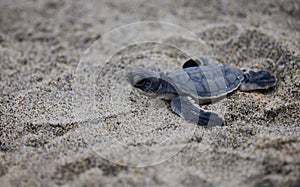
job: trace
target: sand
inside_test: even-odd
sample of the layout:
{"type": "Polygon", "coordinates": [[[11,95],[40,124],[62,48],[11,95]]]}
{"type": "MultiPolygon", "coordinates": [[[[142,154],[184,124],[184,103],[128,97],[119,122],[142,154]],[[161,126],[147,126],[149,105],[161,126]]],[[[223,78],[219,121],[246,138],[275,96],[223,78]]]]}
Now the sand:
{"type": "Polygon", "coordinates": [[[205,186],[300,186],[300,53],[300,2],[295,0],[236,1],[232,0],[210,1],[129,1],[114,2],[106,1],[37,0],[17,1],[1,0],[0,6],[0,186],[205,186]],[[206,56],[211,58],[210,63],[228,65],[244,69],[269,70],[278,80],[276,87],[265,91],[245,92],[236,91],[223,100],[203,107],[223,114],[226,122],[222,127],[205,128],[186,122],[172,112],[168,102],[147,97],[132,89],[125,79],[126,72],[139,67],[143,67],[167,73],[177,69],[190,57],[196,58],[206,56]],[[158,22],[132,24],[142,21],[162,21],[158,22]]]}

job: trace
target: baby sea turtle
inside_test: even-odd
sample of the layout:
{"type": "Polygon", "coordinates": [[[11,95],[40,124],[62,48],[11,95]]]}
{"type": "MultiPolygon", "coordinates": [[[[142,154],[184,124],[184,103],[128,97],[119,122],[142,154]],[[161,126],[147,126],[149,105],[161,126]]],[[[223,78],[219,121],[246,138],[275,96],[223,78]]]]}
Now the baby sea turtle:
{"type": "Polygon", "coordinates": [[[133,87],[138,89],[148,96],[163,98],[167,100],[171,100],[171,107],[173,111],[184,119],[190,122],[195,123],[200,126],[219,125],[223,124],[224,119],[216,113],[202,109],[195,103],[203,104],[211,102],[214,99],[219,99],[236,90],[247,91],[265,89],[275,86],[276,82],[276,78],[267,71],[263,70],[255,72],[256,71],[244,71],[237,68],[226,66],[212,66],[210,65],[200,66],[200,61],[191,59],[184,63],[183,68],[167,75],[160,73],[140,68],[128,73],[126,76],[128,81],[133,87]]]}

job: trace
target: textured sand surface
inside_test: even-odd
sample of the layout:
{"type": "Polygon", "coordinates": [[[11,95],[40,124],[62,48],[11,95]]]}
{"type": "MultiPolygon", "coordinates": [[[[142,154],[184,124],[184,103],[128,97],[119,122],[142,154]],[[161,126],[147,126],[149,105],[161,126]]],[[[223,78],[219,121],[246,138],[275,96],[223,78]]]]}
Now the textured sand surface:
{"type": "Polygon", "coordinates": [[[1,0],[0,5],[0,186],[54,186],[58,185],[75,186],[258,186],[300,186],[300,3],[296,0],[273,0],[255,1],[238,0],[144,1],[123,1],[119,2],[101,1],[41,0],[17,1],[1,0]],[[278,83],[276,87],[266,91],[252,92],[235,92],[222,101],[202,108],[223,112],[226,122],[225,126],[205,129],[186,122],[172,112],[168,103],[158,99],[151,99],[132,89],[124,78],[127,72],[138,67],[143,67],[168,73],[181,67],[188,56],[179,49],[164,44],[168,42],[201,55],[209,53],[214,63],[255,70],[266,69],[277,77],[278,83]],[[108,53],[115,46],[112,40],[99,47],[97,43],[112,29],[134,22],[150,20],[169,22],[181,26],[194,33],[206,43],[205,48],[176,35],[176,31],[154,32],[156,28],[142,27],[139,33],[125,33],[119,36],[118,41],[139,37],[146,33],[161,38],[162,43],[138,43],[119,49],[107,62],[96,55],[100,52],[108,53]],[[94,43],[89,53],[83,53],[94,43]],[[95,52],[95,56],[88,56],[95,52]]]}

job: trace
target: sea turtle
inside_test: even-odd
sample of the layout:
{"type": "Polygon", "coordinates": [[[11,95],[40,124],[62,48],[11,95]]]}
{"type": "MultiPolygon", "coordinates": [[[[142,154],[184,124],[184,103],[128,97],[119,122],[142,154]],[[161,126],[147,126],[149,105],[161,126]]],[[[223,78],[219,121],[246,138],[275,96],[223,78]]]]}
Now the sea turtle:
{"type": "Polygon", "coordinates": [[[173,111],[184,119],[190,122],[195,123],[200,126],[219,125],[223,124],[224,120],[219,114],[202,109],[195,103],[203,104],[211,102],[214,99],[219,99],[236,90],[247,91],[265,89],[275,86],[276,82],[276,78],[267,71],[263,70],[255,72],[256,71],[245,71],[237,68],[221,65],[223,66],[216,66],[208,65],[200,66],[201,62],[202,61],[190,59],[184,63],[183,68],[167,75],[153,71],[140,68],[130,72],[126,76],[128,81],[131,85],[149,96],[162,98],[166,100],[171,100],[171,107],[173,111]]]}

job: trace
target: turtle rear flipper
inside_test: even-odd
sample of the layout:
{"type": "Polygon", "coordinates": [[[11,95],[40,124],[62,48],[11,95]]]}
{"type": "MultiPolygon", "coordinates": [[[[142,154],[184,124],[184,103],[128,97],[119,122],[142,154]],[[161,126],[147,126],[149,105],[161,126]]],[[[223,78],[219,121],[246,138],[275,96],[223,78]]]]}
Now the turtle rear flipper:
{"type": "Polygon", "coordinates": [[[173,111],[187,121],[194,123],[200,126],[213,126],[222,125],[224,121],[217,113],[215,113],[201,109],[200,107],[196,105],[190,97],[180,96],[174,98],[171,102],[171,107],[173,111]]]}
{"type": "Polygon", "coordinates": [[[254,90],[267,89],[276,85],[276,78],[270,74],[270,72],[263,70],[255,72],[253,71],[249,71],[244,73],[244,77],[242,81],[239,89],[242,91],[249,91],[254,90]]]}

